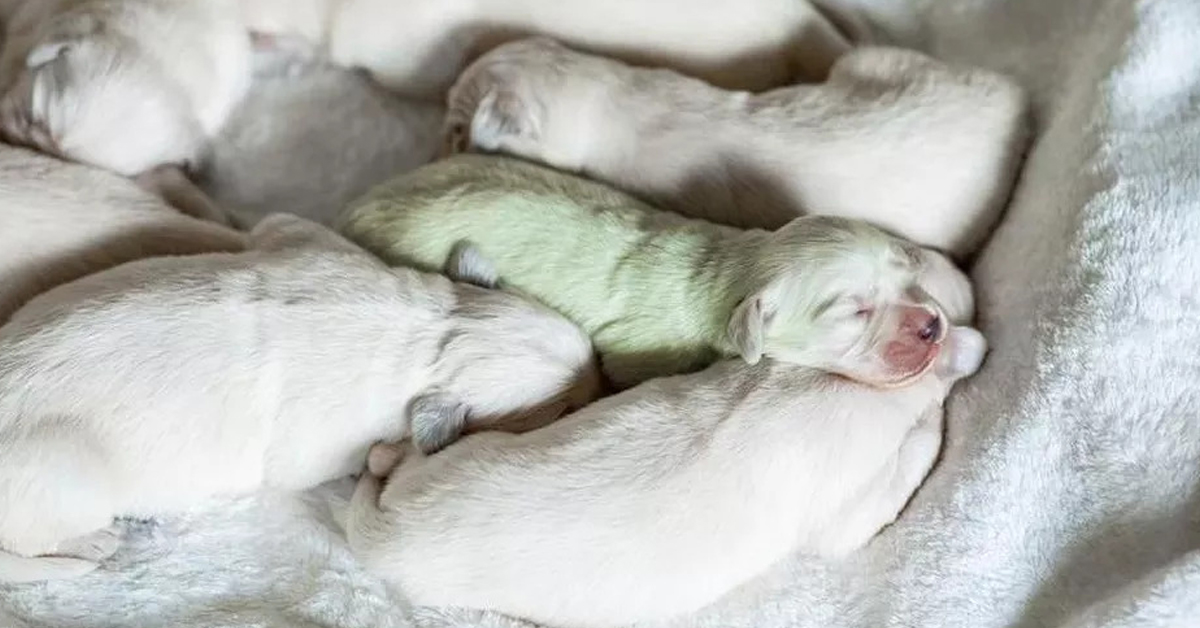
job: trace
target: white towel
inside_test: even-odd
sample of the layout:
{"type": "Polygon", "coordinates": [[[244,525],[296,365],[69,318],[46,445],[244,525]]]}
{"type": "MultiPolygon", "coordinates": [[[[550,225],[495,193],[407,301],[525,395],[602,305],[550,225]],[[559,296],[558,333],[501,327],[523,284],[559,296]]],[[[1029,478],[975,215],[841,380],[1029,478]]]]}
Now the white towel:
{"type": "MultiPolygon", "coordinates": [[[[952,396],[944,456],[898,522],[846,562],[826,563],[797,556],[679,626],[762,628],[778,626],[987,628],[1200,626],[1200,240],[1200,4],[1192,0],[930,0],[919,4],[910,23],[899,0],[859,0],[909,42],[944,58],[1010,72],[1033,92],[1039,133],[1006,216],[975,268],[983,327],[993,348],[983,370],[952,396]]],[[[266,495],[222,504],[203,514],[130,526],[127,544],[106,569],[72,582],[0,589],[0,624],[35,627],[232,626],[349,628],[410,626],[514,628],[525,624],[487,613],[411,608],[354,564],[323,501],[266,495]]],[[[318,492],[346,491],[345,482],[318,492]]]]}

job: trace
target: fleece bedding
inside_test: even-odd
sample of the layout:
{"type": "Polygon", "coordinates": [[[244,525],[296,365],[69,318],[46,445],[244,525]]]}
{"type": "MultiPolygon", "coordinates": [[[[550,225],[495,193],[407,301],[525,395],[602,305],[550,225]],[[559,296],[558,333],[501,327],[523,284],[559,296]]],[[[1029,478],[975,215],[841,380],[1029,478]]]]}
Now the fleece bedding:
{"type": "MultiPolygon", "coordinates": [[[[983,328],[993,348],[980,374],[960,386],[949,401],[946,439],[941,459],[896,524],[847,561],[823,562],[797,555],[678,627],[1121,627],[1200,626],[1200,92],[1200,3],[1190,0],[932,0],[910,4],[889,0],[856,0],[884,34],[947,59],[1009,72],[1033,94],[1038,134],[1004,220],[973,266],[983,328]]],[[[194,515],[126,524],[126,545],[103,570],[75,581],[0,588],[0,627],[254,626],[266,628],[515,627],[523,623],[484,612],[414,608],[357,567],[338,532],[336,504],[351,488],[344,480],[300,496],[269,494],[222,502],[194,515]]]]}

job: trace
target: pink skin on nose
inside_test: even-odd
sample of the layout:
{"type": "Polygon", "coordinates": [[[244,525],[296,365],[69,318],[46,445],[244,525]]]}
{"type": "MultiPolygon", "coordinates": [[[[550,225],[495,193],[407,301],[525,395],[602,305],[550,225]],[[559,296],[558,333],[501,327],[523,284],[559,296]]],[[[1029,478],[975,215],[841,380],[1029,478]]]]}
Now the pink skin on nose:
{"type": "Polygon", "coordinates": [[[945,326],[938,313],[925,307],[904,305],[898,307],[901,311],[900,323],[894,338],[885,345],[883,357],[888,368],[901,378],[907,378],[924,372],[932,363],[938,354],[941,342],[945,335],[945,326]]]}

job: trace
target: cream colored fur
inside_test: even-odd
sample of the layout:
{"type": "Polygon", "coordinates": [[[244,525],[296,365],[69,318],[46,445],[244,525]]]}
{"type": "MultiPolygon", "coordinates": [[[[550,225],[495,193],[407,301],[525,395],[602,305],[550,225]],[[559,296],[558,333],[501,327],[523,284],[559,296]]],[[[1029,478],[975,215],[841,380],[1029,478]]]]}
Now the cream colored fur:
{"type": "Polygon", "coordinates": [[[125,262],[155,256],[241,250],[245,245],[244,234],[182,214],[128,179],[103,170],[66,162],[25,149],[0,146],[0,324],[31,298],[54,287],[125,262]]]}
{"type": "Polygon", "coordinates": [[[838,60],[825,84],[789,86],[758,95],[727,91],[667,70],[633,67],[617,61],[574,51],[541,36],[507,44],[487,53],[464,72],[450,94],[446,131],[448,148],[506,152],[606,181],[681,213],[738,226],[776,228],[803,212],[867,219],[915,242],[961,256],[973,251],[1000,215],[1014,181],[1027,138],[1025,93],[1011,79],[982,69],[952,66],[915,51],[878,47],[858,48],[838,60]]]}
{"type": "MultiPolygon", "coordinates": [[[[522,435],[490,433],[471,436],[430,457],[410,450],[383,484],[396,452],[382,446],[374,449],[354,497],[347,523],[350,545],[371,571],[399,587],[413,604],[491,609],[547,625],[598,628],[669,619],[702,608],[796,550],[833,559],[862,546],[883,526],[893,521],[933,464],[941,443],[942,403],[952,382],[977,370],[985,350],[982,336],[968,327],[954,327],[936,369],[908,387],[880,390],[816,371],[768,360],[754,366],[723,360],[701,373],[655,380],[592,405],[545,428],[522,435]]],[[[971,294],[960,273],[948,265],[930,269],[925,286],[960,323],[970,316],[971,294]]]]}
{"type": "Polygon", "coordinates": [[[327,229],[294,217],[279,214],[258,224],[246,252],[141,260],[64,285],[29,302],[0,331],[0,533],[0,581],[74,576],[94,568],[116,545],[104,529],[115,516],[147,516],[189,509],[207,496],[243,493],[265,486],[299,490],[356,471],[372,442],[410,436],[429,452],[447,444],[464,429],[534,427],[588,401],[597,393],[598,379],[589,341],[576,327],[549,310],[509,294],[406,269],[391,269],[327,229]]]}
{"type": "Polygon", "coordinates": [[[338,64],[367,69],[386,87],[411,95],[440,98],[470,57],[502,42],[528,34],[547,34],[583,48],[644,64],[668,66],[727,87],[760,90],[802,79],[822,79],[835,59],[850,48],[850,41],[820,12],[805,0],[613,0],[602,2],[583,0],[243,0],[243,13],[250,27],[260,31],[297,33],[318,42],[338,64]]]}
{"type": "Polygon", "coordinates": [[[10,5],[3,51],[0,55],[0,85],[5,91],[0,107],[0,130],[7,141],[31,146],[43,151],[133,176],[165,163],[194,165],[203,160],[208,139],[219,130],[250,84],[250,38],[238,15],[237,0],[28,0],[10,5]]]}

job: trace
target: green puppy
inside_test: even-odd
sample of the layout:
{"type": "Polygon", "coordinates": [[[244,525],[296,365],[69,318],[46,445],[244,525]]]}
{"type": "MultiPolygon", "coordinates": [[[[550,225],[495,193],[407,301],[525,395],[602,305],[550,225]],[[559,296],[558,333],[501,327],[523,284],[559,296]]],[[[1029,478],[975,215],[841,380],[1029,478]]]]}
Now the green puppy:
{"type": "MultiPolygon", "coordinates": [[[[916,247],[866,223],[831,217],[800,217],[774,232],[731,228],[664,212],[604,185],[510,158],[461,154],[427,166],[381,186],[349,208],[340,221],[341,232],[389,262],[437,272],[449,263],[466,264],[477,275],[489,275],[561,312],[591,334],[606,374],[618,387],[628,387],[650,378],[697,370],[723,356],[739,356],[753,364],[763,356],[822,369],[876,385],[903,385],[924,373],[936,358],[948,326],[939,307],[917,283],[930,263],[944,269],[949,265],[942,256],[916,247]],[[466,257],[451,260],[456,250],[466,257]]],[[[966,281],[955,268],[953,281],[966,281]]]]}

